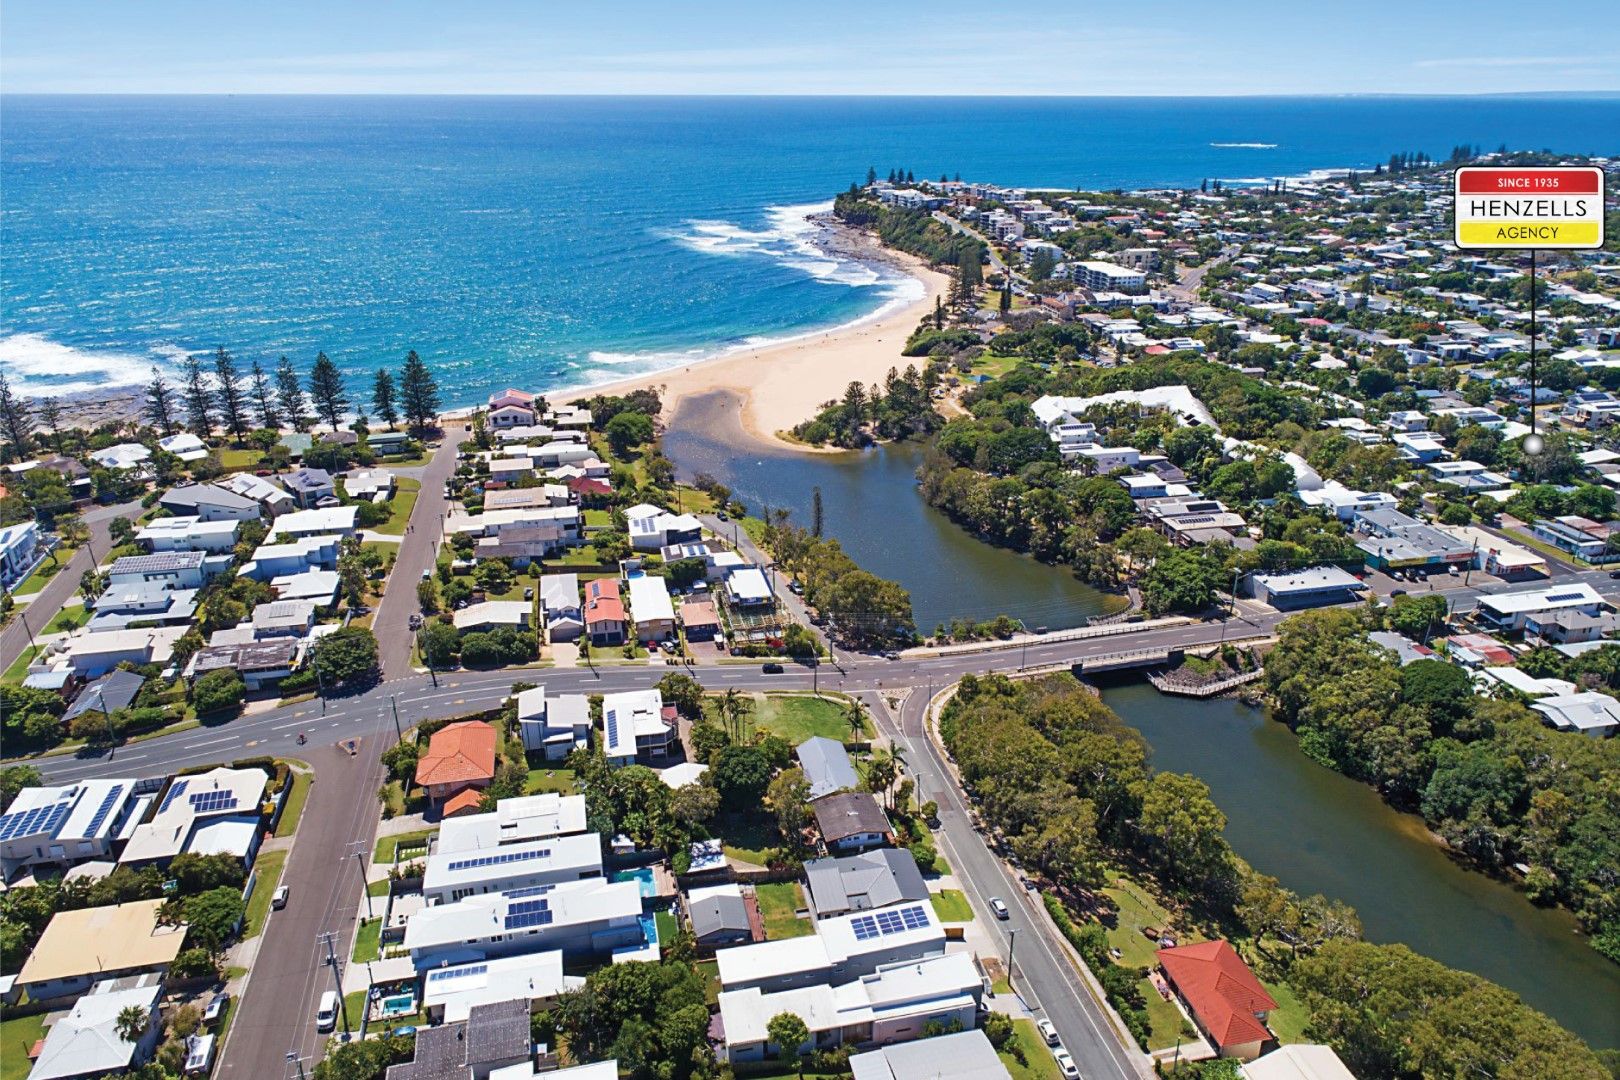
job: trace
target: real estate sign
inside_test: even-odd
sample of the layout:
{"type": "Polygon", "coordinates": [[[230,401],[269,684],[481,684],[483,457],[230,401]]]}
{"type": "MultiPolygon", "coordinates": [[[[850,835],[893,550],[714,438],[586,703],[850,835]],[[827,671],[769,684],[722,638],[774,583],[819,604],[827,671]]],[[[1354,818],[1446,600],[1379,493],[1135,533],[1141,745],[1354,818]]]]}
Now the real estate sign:
{"type": "Polygon", "coordinates": [[[1456,246],[1466,249],[1596,249],[1604,244],[1604,171],[1599,167],[1575,166],[1571,167],[1463,167],[1456,170],[1454,179],[1455,207],[1454,217],[1456,246]]]}

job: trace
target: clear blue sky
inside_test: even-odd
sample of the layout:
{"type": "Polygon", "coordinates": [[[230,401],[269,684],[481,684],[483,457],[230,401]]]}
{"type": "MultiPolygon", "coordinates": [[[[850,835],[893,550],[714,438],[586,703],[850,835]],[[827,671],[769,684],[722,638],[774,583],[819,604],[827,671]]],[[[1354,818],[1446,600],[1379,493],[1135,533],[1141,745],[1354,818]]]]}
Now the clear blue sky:
{"type": "Polygon", "coordinates": [[[0,89],[9,92],[191,93],[918,94],[1214,94],[1465,93],[1620,90],[1620,4],[1613,0],[1371,0],[1348,4],[1306,0],[1161,0],[885,3],[673,0],[434,0],[254,0],[6,0],[0,36],[0,89]]]}

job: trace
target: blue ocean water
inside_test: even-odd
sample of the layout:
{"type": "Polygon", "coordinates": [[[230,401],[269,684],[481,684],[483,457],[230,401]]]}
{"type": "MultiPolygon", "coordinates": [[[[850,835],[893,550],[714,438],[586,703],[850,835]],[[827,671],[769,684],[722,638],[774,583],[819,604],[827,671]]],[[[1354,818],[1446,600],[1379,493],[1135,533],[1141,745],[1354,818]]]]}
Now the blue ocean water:
{"type": "Polygon", "coordinates": [[[324,349],[362,390],[367,373],[415,348],[439,371],[448,405],[467,404],[508,383],[539,389],[611,379],[749,343],[842,324],[912,294],[915,282],[817,250],[806,214],[873,166],[1015,184],[1093,187],[1196,186],[1202,178],[1259,178],[1373,163],[1405,149],[1443,156],[1458,142],[1596,152],[1620,150],[1620,98],[952,99],[128,97],[4,97],[0,109],[0,366],[23,391],[57,393],[142,381],[149,366],[224,344],[242,359],[288,356],[304,368],[324,349]]]}

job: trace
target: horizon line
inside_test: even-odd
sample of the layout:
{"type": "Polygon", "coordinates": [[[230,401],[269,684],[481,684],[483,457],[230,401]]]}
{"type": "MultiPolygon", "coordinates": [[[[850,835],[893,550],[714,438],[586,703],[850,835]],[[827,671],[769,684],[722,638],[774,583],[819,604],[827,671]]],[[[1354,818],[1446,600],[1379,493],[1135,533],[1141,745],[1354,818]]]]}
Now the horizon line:
{"type": "Polygon", "coordinates": [[[882,99],[909,100],[1215,100],[1285,98],[1297,99],[1394,98],[1510,98],[1515,97],[1620,98],[1620,87],[1603,90],[1539,90],[1431,92],[1421,91],[1320,91],[1298,92],[1268,91],[1199,94],[1167,93],[1116,94],[991,92],[969,93],[696,92],[634,93],[509,91],[505,92],[471,91],[414,92],[175,90],[0,90],[0,98],[17,97],[98,98],[121,97],[207,98],[212,97],[291,98],[497,98],[658,100],[663,99],[863,100],[882,99]]]}

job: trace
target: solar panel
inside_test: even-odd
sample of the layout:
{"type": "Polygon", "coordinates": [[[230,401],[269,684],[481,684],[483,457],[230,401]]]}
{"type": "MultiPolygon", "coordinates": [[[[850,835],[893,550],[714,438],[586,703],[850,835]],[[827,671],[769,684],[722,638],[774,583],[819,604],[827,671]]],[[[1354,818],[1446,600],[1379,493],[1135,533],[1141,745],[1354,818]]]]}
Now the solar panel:
{"type": "Polygon", "coordinates": [[[474,976],[487,972],[487,964],[477,964],[460,967],[436,970],[429,973],[428,982],[443,982],[458,978],[474,976]]]}
{"type": "Polygon", "coordinates": [[[618,742],[618,726],[616,710],[608,710],[605,714],[605,725],[607,733],[609,746],[615,746],[618,742]]]}
{"type": "Polygon", "coordinates": [[[930,921],[926,912],[921,906],[902,909],[901,915],[907,929],[920,929],[930,925],[930,921]]]}
{"type": "Polygon", "coordinates": [[[125,785],[119,784],[113,786],[104,797],[92,818],[86,830],[87,835],[94,836],[123,792],[125,785]]]}
{"type": "Polygon", "coordinates": [[[184,794],[189,784],[189,780],[179,780],[172,784],[159,809],[159,813],[166,811],[171,803],[180,795],[184,794]]]}
{"type": "Polygon", "coordinates": [[[542,848],[525,851],[501,853],[455,860],[448,864],[448,870],[456,871],[480,867],[508,864],[533,859],[543,859],[551,857],[551,850],[542,848]]]}
{"type": "Polygon", "coordinates": [[[900,909],[884,909],[868,915],[862,915],[852,919],[850,923],[856,941],[866,941],[911,930],[921,929],[931,925],[926,910],[918,905],[900,909]]]}
{"type": "Polygon", "coordinates": [[[850,921],[856,941],[867,940],[878,936],[878,930],[874,918],[869,916],[860,916],[850,921]]]}
{"type": "Polygon", "coordinates": [[[505,894],[508,898],[513,899],[547,894],[553,890],[555,885],[544,885],[528,887],[506,891],[505,894]]]}
{"type": "Polygon", "coordinates": [[[65,801],[34,808],[23,812],[10,814],[0,819],[0,841],[38,833],[53,833],[67,816],[72,803],[65,801]]]}
{"type": "Polygon", "coordinates": [[[238,800],[234,792],[226,791],[211,790],[190,795],[190,801],[195,812],[200,813],[206,813],[235,808],[238,800]]]}

